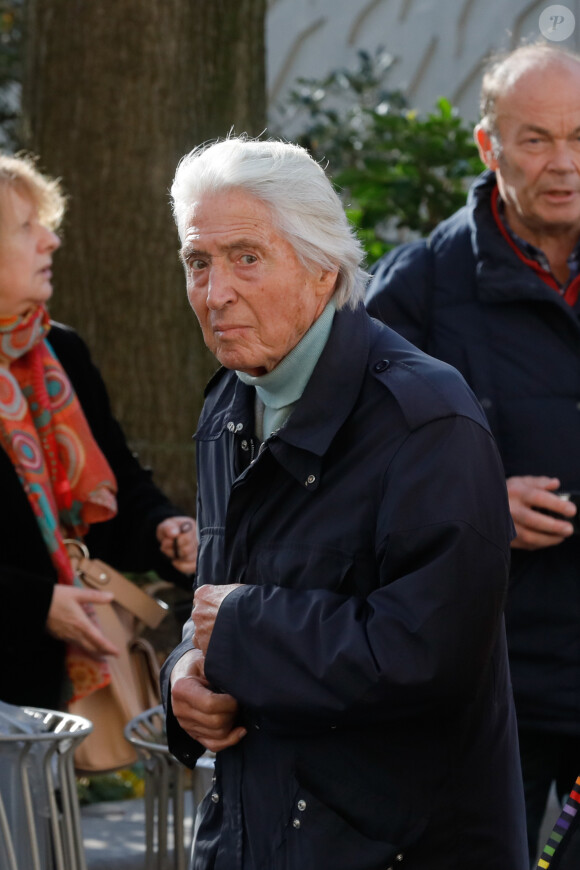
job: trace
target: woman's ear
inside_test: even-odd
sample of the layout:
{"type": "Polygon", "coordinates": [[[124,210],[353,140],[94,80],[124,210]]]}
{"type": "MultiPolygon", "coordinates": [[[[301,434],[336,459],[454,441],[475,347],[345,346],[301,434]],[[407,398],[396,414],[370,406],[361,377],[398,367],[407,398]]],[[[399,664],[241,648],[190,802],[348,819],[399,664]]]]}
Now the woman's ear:
{"type": "Polygon", "coordinates": [[[488,169],[495,171],[498,165],[495,149],[490,136],[479,123],[474,130],[474,139],[479,151],[481,159],[488,169]]]}

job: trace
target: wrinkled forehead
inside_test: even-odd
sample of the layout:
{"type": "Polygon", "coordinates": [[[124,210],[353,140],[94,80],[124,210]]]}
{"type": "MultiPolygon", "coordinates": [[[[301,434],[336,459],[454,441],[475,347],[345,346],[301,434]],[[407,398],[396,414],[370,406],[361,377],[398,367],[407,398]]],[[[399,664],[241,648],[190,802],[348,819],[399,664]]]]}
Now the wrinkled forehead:
{"type": "Polygon", "coordinates": [[[580,64],[572,62],[568,63],[559,61],[555,63],[529,64],[510,79],[501,89],[496,100],[496,114],[498,131],[501,139],[510,131],[529,126],[539,130],[545,130],[558,136],[568,135],[580,126],[580,64]]]}
{"type": "Polygon", "coordinates": [[[192,231],[205,229],[212,225],[224,224],[238,220],[246,221],[251,220],[273,226],[277,225],[276,217],[272,207],[256,196],[242,188],[234,187],[229,187],[214,191],[207,191],[201,192],[192,198],[191,202],[183,209],[183,215],[180,228],[180,237],[183,241],[186,235],[191,235],[192,231]]]}
{"type": "Polygon", "coordinates": [[[278,234],[277,225],[271,208],[260,199],[240,189],[229,189],[222,191],[202,195],[193,202],[186,213],[181,237],[183,244],[196,238],[211,238],[216,239],[238,235],[243,237],[272,238],[278,234]]]}

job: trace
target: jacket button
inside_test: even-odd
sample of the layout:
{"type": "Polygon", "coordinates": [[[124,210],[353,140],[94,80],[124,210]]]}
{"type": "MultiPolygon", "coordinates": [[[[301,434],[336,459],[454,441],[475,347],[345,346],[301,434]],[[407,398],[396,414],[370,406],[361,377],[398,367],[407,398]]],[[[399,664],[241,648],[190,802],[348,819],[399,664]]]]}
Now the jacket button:
{"type": "Polygon", "coordinates": [[[312,474],[311,474],[307,477],[306,484],[306,485],[310,485],[314,483],[316,480],[316,476],[312,474]]]}
{"type": "Polygon", "coordinates": [[[294,828],[297,829],[298,829],[301,827],[301,823],[299,819],[298,818],[294,818],[292,823],[294,828]]]}
{"type": "Polygon", "coordinates": [[[390,361],[385,359],[378,361],[374,366],[374,370],[376,373],[380,373],[386,370],[390,365],[390,361]]]}
{"type": "Polygon", "coordinates": [[[213,792],[211,796],[211,799],[214,804],[217,804],[219,801],[219,794],[215,792],[213,792]]]}
{"type": "Polygon", "coordinates": [[[303,812],[306,808],[307,805],[305,800],[301,799],[300,799],[297,804],[299,811],[303,812]]]}

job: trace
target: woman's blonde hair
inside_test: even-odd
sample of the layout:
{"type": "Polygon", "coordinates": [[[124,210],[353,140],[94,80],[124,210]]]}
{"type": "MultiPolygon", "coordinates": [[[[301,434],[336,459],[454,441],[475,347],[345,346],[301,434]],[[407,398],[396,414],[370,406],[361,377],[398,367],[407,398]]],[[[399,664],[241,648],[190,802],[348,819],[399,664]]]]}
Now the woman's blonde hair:
{"type": "MultiPolygon", "coordinates": [[[[43,174],[36,167],[35,159],[28,155],[21,155],[13,156],[0,154],[0,191],[10,188],[27,197],[34,203],[38,210],[39,218],[43,225],[54,231],[58,229],[62,221],[66,207],[66,198],[61,189],[60,181],[43,174]]],[[[1,220],[1,202],[0,204],[0,222],[1,220]]]]}

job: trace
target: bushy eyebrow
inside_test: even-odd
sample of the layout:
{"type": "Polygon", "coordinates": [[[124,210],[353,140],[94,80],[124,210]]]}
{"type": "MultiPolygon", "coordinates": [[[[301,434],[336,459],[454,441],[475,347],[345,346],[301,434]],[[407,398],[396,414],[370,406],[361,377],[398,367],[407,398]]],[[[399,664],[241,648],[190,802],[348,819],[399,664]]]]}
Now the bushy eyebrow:
{"type": "MultiPolygon", "coordinates": [[[[254,238],[247,237],[238,239],[230,243],[217,246],[220,253],[227,255],[238,250],[248,249],[262,253],[264,250],[263,245],[254,238]]],[[[197,258],[211,262],[212,258],[211,254],[203,249],[197,248],[193,242],[185,242],[180,251],[180,257],[183,262],[197,258]]]]}
{"type": "Polygon", "coordinates": [[[196,258],[205,259],[211,259],[209,253],[197,248],[192,243],[186,242],[181,248],[179,252],[180,259],[185,263],[188,260],[196,258]]]}
{"type": "MultiPolygon", "coordinates": [[[[520,134],[531,133],[535,133],[544,136],[548,137],[552,137],[553,134],[548,130],[539,126],[534,124],[526,123],[521,126],[520,130],[520,134]]],[[[576,135],[580,133],[580,125],[573,129],[570,135],[576,135]]]]}

